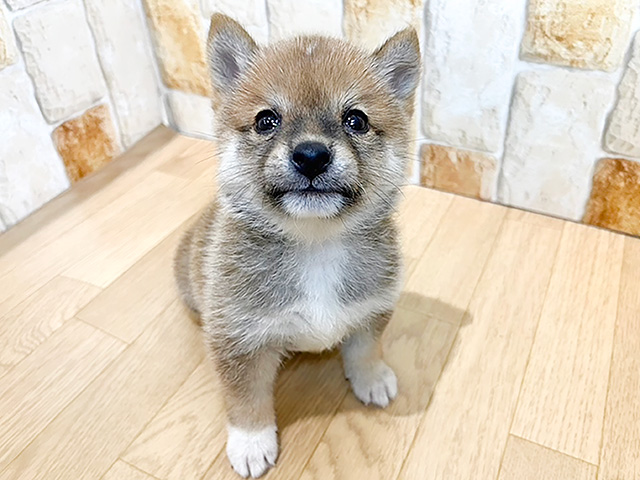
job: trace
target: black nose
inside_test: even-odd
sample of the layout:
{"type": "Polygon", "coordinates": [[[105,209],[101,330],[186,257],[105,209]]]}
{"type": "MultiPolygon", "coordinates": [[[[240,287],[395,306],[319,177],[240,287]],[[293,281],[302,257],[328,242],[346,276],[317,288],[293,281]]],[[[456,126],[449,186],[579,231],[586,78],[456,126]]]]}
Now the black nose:
{"type": "Polygon", "coordinates": [[[331,162],[331,153],[327,146],[318,142],[303,142],[296,146],[293,152],[291,160],[298,172],[299,172],[311,180],[325,171],[331,162]]]}

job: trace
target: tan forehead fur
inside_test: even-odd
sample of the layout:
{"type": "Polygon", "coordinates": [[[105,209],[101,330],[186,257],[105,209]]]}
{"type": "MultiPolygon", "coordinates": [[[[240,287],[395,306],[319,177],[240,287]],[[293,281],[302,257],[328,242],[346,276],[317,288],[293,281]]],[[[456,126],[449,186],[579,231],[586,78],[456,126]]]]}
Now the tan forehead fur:
{"type": "Polygon", "coordinates": [[[316,36],[298,38],[278,43],[272,46],[261,48],[252,66],[242,80],[237,91],[223,102],[226,118],[234,123],[242,123],[259,109],[278,107],[301,113],[308,109],[339,108],[350,103],[356,105],[364,104],[375,110],[389,104],[391,100],[373,66],[373,61],[370,55],[341,40],[316,36]]]}

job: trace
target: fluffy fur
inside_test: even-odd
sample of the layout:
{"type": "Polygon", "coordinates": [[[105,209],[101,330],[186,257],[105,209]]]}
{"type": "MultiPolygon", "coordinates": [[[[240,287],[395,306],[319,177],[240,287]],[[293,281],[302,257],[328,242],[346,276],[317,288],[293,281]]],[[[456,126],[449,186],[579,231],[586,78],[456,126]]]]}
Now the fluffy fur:
{"type": "Polygon", "coordinates": [[[278,452],[273,401],[273,386],[282,357],[292,351],[318,351],[341,345],[346,374],[358,399],[384,407],[397,395],[396,376],[383,360],[379,341],[400,290],[401,262],[396,229],[392,218],[407,161],[408,131],[419,70],[418,40],[413,29],[398,33],[371,55],[339,40],[313,36],[284,41],[268,47],[258,47],[242,27],[226,16],[213,15],[208,46],[212,79],[216,92],[217,134],[220,151],[219,190],[215,199],[181,241],[175,261],[176,278],[183,300],[200,318],[208,349],[222,379],[229,423],[228,458],[239,475],[258,477],[274,464],[278,452]],[[332,162],[324,173],[311,180],[298,173],[291,163],[292,148],[304,141],[322,142],[332,151],[332,162]],[[356,133],[345,128],[344,115],[354,109],[365,112],[369,122],[369,131],[356,133]],[[258,132],[255,125],[259,111],[276,111],[281,123],[268,134],[258,132]]]}

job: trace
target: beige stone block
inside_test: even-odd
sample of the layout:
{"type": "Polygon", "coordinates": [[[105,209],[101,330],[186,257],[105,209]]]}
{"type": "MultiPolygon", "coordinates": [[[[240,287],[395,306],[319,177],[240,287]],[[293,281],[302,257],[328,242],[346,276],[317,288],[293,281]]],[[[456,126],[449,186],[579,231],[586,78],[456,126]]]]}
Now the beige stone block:
{"type": "Polygon", "coordinates": [[[243,0],[239,9],[238,0],[202,0],[202,12],[207,24],[212,14],[218,12],[229,16],[233,18],[243,26],[256,42],[263,44],[267,44],[269,37],[269,30],[265,0],[243,0]]]}
{"type": "Polygon", "coordinates": [[[164,82],[170,88],[200,95],[211,96],[211,88],[206,59],[206,45],[202,23],[202,18],[195,2],[183,0],[144,0],[145,9],[153,35],[157,57],[159,61],[164,82]]]}
{"type": "Polygon", "coordinates": [[[618,99],[611,116],[610,121],[605,137],[605,148],[611,152],[640,158],[640,32],[635,38],[632,55],[618,89],[618,99]]]}
{"type": "Polygon", "coordinates": [[[42,2],[45,0],[6,0],[7,3],[9,7],[13,10],[17,10],[25,8],[42,2]]]}
{"type": "Polygon", "coordinates": [[[211,100],[208,98],[182,92],[178,91],[169,91],[167,95],[167,104],[171,119],[172,126],[181,133],[200,138],[212,139],[214,133],[214,114],[211,100]]]}
{"type": "Polygon", "coordinates": [[[497,163],[495,158],[489,155],[477,152],[430,144],[422,145],[420,153],[421,165],[420,183],[424,186],[449,192],[486,200],[491,200],[497,172],[497,163]]]}
{"type": "Polygon", "coordinates": [[[100,105],[89,110],[79,117],[66,121],[55,129],[52,135],[54,143],[64,162],[69,179],[74,183],[105,165],[120,153],[121,149],[118,141],[109,109],[106,105],[100,105]]]}
{"type": "Polygon", "coordinates": [[[426,16],[428,23],[424,48],[422,98],[422,129],[428,139],[453,146],[493,153],[500,151],[504,141],[504,130],[513,84],[513,73],[517,59],[517,45],[521,38],[521,29],[525,14],[524,0],[484,0],[481,4],[476,0],[429,0],[426,5],[426,16]]]}
{"type": "Polygon", "coordinates": [[[50,128],[44,119],[35,99],[33,85],[26,72],[19,65],[0,71],[0,217],[5,227],[9,227],[66,189],[70,186],[63,164],[55,150],[50,137],[50,128]]]}
{"type": "Polygon", "coordinates": [[[629,34],[634,14],[638,7],[638,0],[530,0],[526,30],[522,43],[521,54],[523,59],[572,67],[610,71],[615,70],[622,62],[628,43],[629,34]]]}
{"type": "Polygon", "coordinates": [[[600,155],[601,136],[608,110],[613,102],[615,87],[611,79],[596,77],[586,72],[553,69],[553,70],[523,72],[517,78],[507,135],[499,185],[499,201],[505,204],[574,220],[582,218],[586,201],[594,162],[600,155]]]}
{"type": "Polygon", "coordinates": [[[95,37],[97,50],[110,93],[125,148],[129,147],[139,140],[162,121],[162,103],[153,63],[153,52],[149,41],[145,19],[142,10],[138,4],[129,0],[85,0],[88,20],[95,37]]]}
{"type": "Polygon", "coordinates": [[[10,26],[7,18],[6,11],[2,5],[0,5],[0,70],[7,66],[16,62],[17,58],[17,49],[13,32],[10,26]]]}
{"type": "Polygon", "coordinates": [[[593,185],[585,216],[583,220],[586,223],[635,235],[640,235],[640,163],[628,160],[607,158],[600,161],[597,165],[593,180],[593,185]]]}
{"type": "Polygon", "coordinates": [[[267,0],[269,14],[270,34],[270,40],[275,41],[290,37],[305,34],[320,34],[338,37],[342,37],[342,30],[343,4],[342,0],[267,0]]]}
{"type": "Polygon", "coordinates": [[[46,119],[51,123],[63,120],[93,105],[107,94],[107,89],[96,53],[91,32],[86,20],[85,10],[80,0],[67,0],[60,2],[48,3],[28,11],[14,20],[14,28],[19,39],[27,70],[33,81],[37,98],[46,119]]]}
{"type": "Polygon", "coordinates": [[[344,0],[344,18],[343,22],[345,35],[347,39],[367,49],[372,50],[379,46],[389,37],[396,32],[408,27],[414,27],[421,38],[422,0],[344,0]]]}

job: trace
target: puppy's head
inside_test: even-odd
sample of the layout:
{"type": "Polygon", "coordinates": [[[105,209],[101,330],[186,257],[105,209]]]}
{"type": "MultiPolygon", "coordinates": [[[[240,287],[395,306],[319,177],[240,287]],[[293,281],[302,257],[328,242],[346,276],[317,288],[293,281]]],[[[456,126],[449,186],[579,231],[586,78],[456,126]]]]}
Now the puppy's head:
{"type": "Polygon", "coordinates": [[[318,232],[369,220],[376,215],[387,215],[394,206],[405,171],[415,88],[418,82],[420,57],[417,35],[410,29],[399,32],[372,54],[365,53],[340,40],[314,36],[284,41],[268,47],[259,47],[240,25],[226,16],[216,14],[212,17],[208,45],[211,75],[216,92],[217,133],[221,154],[219,174],[220,192],[224,206],[252,221],[294,232],[313,226],[318,232]]]}

